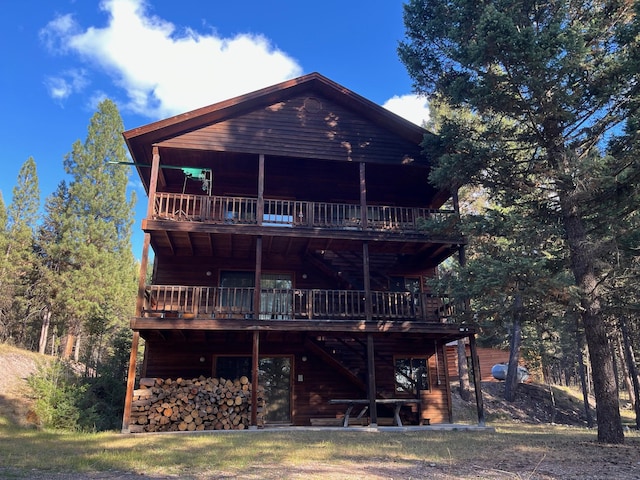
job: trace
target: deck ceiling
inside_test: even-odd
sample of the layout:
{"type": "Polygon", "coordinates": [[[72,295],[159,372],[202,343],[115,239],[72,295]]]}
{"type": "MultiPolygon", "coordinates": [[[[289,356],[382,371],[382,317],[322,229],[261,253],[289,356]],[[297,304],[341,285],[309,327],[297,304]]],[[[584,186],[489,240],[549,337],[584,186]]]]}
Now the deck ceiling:
{"type": "MultiPolygon", "coordinates": [[[[151,244],[156,255],[161,256],[170,256],[238,258],[254,258],[259,230],[256,226],[253,230],[256,234],[216,233],[203,231],[173,230],[166,229],[153,231],[151,237],[151,244]]],[[[308,236],[281,236],[283,229],[276,227],[268,230],[275,230],[274,234],[267,233],[263,235],[262,251],[264,255],[278,256],[301,255],[325,250],[342,251],[361,251],[362,238],[331,238],[314,235],[311,231],[308,236]]],[[[447,243],[415,242],[408,239],[396,240],[375,239],[369,242],[369,251],[371,255],[408,255],[421,258],[431,267],[456,251],[458,245],[447,243]]]]}
{"type": "MultiPolygon", "coordinates": [[[[395,322],[362,322],[350,321],[334,322],[330,321],[312,322],[270,321],[262,321],[257,330],[261,332],[262,341],[283,341],[301,344],[305,337],[330,336],[334,334],[364,339],[367,333],[374,333],[374,343],[377,338],[396,339],[405,343],[413,343],[422,348],[426,340],[440,344],[445,344],[458,339],[467,337],[475,332],[475,328],[471,325],[413,322],[410,331],[406,323],[399,325],[395,322]]],[[[186,321],[178,319],[164,319],[160,322],[144,318],[134,318],[131,325],[146,340],[166,342],[208,342],[221,336],[228,338],[230,343],[239,344],[244,343],[251,344],[255,323],[241,320],[227,320],[221,323],[211,320],[195,321],[200,328],[185,328],[186,321]],[[247,327],[251,323],[251,328],[247,327]]]]}
{"type": "MultiPolygon", "coordinates": [[[[354,162],[323,161],[304,157],[267,156],[265,160],[265,183],[264,197],[269,198],[292,199],[307,201],[346,203],[360,203],[359,165],[354,162]]],[[[204,194],[201,182],[189,179],[185,182],[185,174],[178,167],[210,168],[214,174],[212,195],[258,197],[258,156],[238,153],[177,149],[161,149],[161,164],[167,168],[161,168],[157,191],[175,193],[204,194]]],[[[376,164],[366,164],[367,200],[370,204],[439,208],[445,199],[439,194],[428,181],[429,171],[427,167],[410,165],[400,166],[376,164]],[[401,189],[388,187],[392,185],[402,185],[401,189]]],[[[143,182],[149,182],[150,168],[140,167],[143,182]]]]}

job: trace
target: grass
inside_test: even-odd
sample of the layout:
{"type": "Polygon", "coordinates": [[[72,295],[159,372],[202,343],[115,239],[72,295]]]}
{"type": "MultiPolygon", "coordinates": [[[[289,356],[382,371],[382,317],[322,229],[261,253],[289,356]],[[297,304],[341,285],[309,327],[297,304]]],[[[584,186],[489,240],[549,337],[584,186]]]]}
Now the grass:
{"type": "Polygon", "coordinates": [[[640,435],[636,432],[627,433],[626,445],[612,447],[597,445],[595,430],[543,425],[507,424],[497,425],[495,432],[436,431],[420,432],[374,432],[336,429],[324,430],[229,432],[188,434],[123,435],[115,432],[99,433],[68,433],[19,428],[0,417],[0,465],[13,466],[12,472],[25,472],[24,479],[33,471],[79,473],[117,471],[150,476],[167,475],[183,478],[202,478],[222,472],[232,475],[238,475],[261,468],[281,471],[272,477],[260,475],[252,478],[286,478],[281,472],[308,467],[318,474],[318,465],[352,469],[366,461],[396,469],[411,466],[441,466],[452,472],[464,467],[482,465],[502,471],[534,471],[541,462],[556,464],[572,459],[583,464],[597,458],[607,462],[627,461],[631,452],[637,457],[640,450],[640,435]]]}

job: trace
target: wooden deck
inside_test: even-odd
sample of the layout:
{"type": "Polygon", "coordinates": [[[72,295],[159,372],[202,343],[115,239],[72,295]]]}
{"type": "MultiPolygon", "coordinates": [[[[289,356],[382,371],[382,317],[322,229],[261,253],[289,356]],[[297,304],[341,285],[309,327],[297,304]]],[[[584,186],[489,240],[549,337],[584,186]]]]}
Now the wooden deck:
{"type": "Polygon", "coordinates": [[[454,210],[375,205],[367,205],[364,209],[358,204],[351,204],[264,199],[263,212],[260,217],[257,198],[225,196],[211,196],[157,192],[152,200],[154,208],[152,219],[234,225],[256,225],[295,228],[323,228],[335,230],[358,231],[369,231],[431,234],[430,230],[437,230],[440,235],[444,230],[451,229],[452,223],[457,217],[454,210]]]}
{"type": "Polygon", "coordinates": [[[374,291],[370,292],[371,302],[371,313],[367,312],[367,292],[359,290],[289,289],[260,289],[260,305],[258,311],[254,308],[255,288],[240,288],[164,285],[152,285],[147,287],[143,317],[178,318],[189,318],[202,317],[220,319],[295,320],[408,320],[430,322],[442,322],[453,313],[452,306],[446,297],[440,297],[425,293],[374,291]]]}

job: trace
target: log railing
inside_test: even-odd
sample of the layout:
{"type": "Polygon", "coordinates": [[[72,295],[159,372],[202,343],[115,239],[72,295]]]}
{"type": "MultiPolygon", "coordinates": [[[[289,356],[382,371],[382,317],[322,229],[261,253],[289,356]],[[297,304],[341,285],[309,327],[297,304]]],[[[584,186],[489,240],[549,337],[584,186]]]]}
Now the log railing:
{"type": "MultiPolygon", "coordinates": [[[[326,320],[366,320],[366,292],[357,290],[291,289],[262,289],[260,295],[260,308],[254,312],[254,288],[248,287],[241,288],[163,285],[152,285],[147,287],[143,315],[161,317],[196,317],[248,319],[257,316],[259,320],[301,320],[305,319],[326,320]]],[[[372,320],[401,320],[431,322],[445,322],[452,313],[452,306],[448,298],[425,293],[371,291],[372,320]]]]}
{"type": "MultiPolygon", "coordinates": [[[[364,230],[362,210],[360,204],[348,204],[321,202],[310,202],[287,200],[265,199],[262,218],[258,219],[258,202],[256,198],[243,197],[209,196],[157,192],[153,200],[155,220],[194,221],[221,224],[261,224],[265,226],[323,228],[342,230],[364,230]]],[[[377,231],[420,232],[428,233],[430,226],[444,225],[456,218],[454,210],[391,206],[369,205],[366,209],[366,229],[377,231]]]]}

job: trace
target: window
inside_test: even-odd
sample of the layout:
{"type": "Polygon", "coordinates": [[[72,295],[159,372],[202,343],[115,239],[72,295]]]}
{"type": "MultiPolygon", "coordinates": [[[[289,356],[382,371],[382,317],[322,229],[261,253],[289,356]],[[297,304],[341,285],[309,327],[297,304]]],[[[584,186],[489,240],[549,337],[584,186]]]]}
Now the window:
{"type": "Polygon", "coordinates": [[[396,393],[403,393],[417,396],[419,391],[429,389],[428,362],[426,357],[395,357],[395,389],[396,393]]]}
{"type": "Polygon", "coordinates": [[[293,305],[293,297],[291,274],[263,274],[261,278],[261,285],[262,287],[260,305],[260,319],[287,319],[291,318],[293,305]]]}
{"type": "MultiPolygon", "coordinates": [[[[291,274],[277,273],[266,273],[261,276],[260,319],[286,319],[291,318],[293,305],[293,296],[291,274]]],[[[230,271],[223,271],[220,278],[221,294],[221,306],[235,308],[247,315],[253,311],[253,295],[255,284],[255,276],[254,272],[230,271]]]]}

